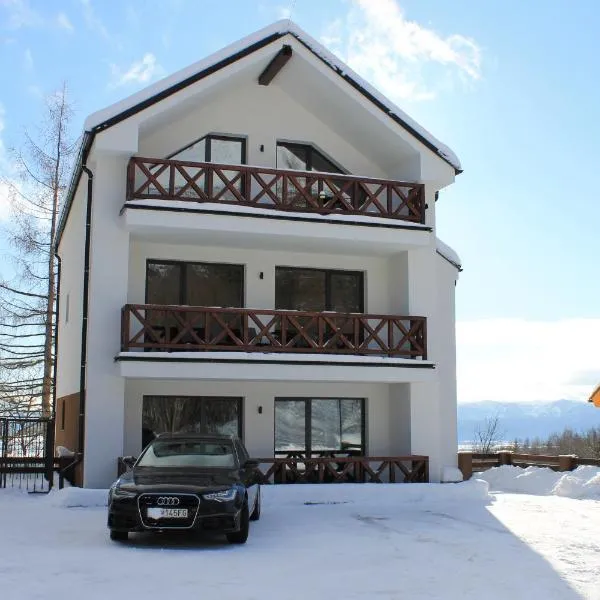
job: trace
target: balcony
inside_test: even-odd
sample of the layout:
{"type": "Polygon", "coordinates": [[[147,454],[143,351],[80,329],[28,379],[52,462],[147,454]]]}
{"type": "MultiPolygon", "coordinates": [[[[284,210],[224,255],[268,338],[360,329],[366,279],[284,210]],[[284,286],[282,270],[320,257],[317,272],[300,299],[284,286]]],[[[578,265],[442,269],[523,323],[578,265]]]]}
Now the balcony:
{"type": "Polygon", "coordinates": [[[162,352],[223,352],[349,355],[363,357],[386,357],[419,361],[427,361],[426,330],[426,318],[389,315],[376,315],[357,313],[314,312],[275,310],[127,304],[122,308],[121,352],[157,351],[162,352]]]}
{"type": "Polygon", "coordinates": [[[191,203],[211,203],[257,209],[259,214],[263,211],[286,211],[290,213],[308,213],[317,216],[345,215],[365,223],[379,219],[389,220],[390,224],[404,222],[415,225],[425,224],[425,196],[423,184],[370,178],[334,173],[292,171],[240,165],[231,165],[133,157],[129,162],[127,180],[127,200],[181,201],[191,203]]]}

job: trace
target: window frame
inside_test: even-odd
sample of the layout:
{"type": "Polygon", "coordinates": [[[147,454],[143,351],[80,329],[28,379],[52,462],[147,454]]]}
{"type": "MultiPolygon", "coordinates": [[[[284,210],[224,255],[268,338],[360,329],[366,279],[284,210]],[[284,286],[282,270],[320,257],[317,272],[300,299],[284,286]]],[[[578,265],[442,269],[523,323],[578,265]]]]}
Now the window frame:
{"type": "Polygon", "coordinates": [[[325,306],[324,311],[332,311],[331,290],[331,283],[332,275],[339,274],[355,275],[359,277],[359,288],[360,308],[359,313],[364,314],[365,310],[365,272],[356,270],[336,269],[313,267],[292,266],[282,265],[275,265],[275,310],[295,310],[293,309],[283,309],[278,306],[277,297],[277,272],[281,269],[324,272],[325,276],[325,306]]]}
{"type": "MultiPolygon", "coordinates": [[[[274,398],[273,423],[274,427],[273,446],[273,456],[284,453],[297,452],[293,450],[287,451],[277,451],[276,446],[276,406],[277,402],[296,401],[304,401],[305,416],[304,425],[305,429],[304,436],[305,449],[298,452],[303,452],[307,458],[312,457],[316,454],[328,451],[314,451],[312,448],[312,402],[315,400],[347,400],[360,401],[361,405],[361,446],[360,450],[361,456],[367,456],[368,441],[367,436],[366,416],[367,398],[363,397],[358,398],[354,397],[292,397],[285,396],[274,398]]],[[[343,453],[343,450],[338,451],[343,453]]]]}
{"type": "MultiPolygon", "coordinates": [[[[205,405],[207,400],[228,400],[237,403],[238,423],[238,430],[236,435],[243,443],[244,421],[244,402],[245,398],[242,396],[207,396],[189,395],[159,394],[144,394],[142,398],[142,430],[143,428],[143,419],[144,403],[147,398],[184,398],[190,400],[201,402],[200,414],[201,416],[201,426],[205,428],[206,414],[206,409],[205,405]]],[[[211,435],[211,433],[206,431],[201,431],[201,435],[211,435]]]]}
{"type": "Polygon", "coordinates": [[[209,143],[205,143],[205,158],[204,162],[211,162],[211,140],[230,141],[241,142],[242,152],[242,160],[241,165],[247,165],[247,136],[243,136],[238,134],[214,133],[208,133],[166,156],[166,159],[173,160],[175,156],[202,141],[205,140],[209,143]]]}
{"type": "Polygon", "coordinates": [[[319,171],[313,171],[313,153],[317,153],[324,159],[339,169],[339,172],[333,172],[333,174],[350,174],[350,172],[337,161],[312,144],[313,143],[281,140],[276,140],[276,168],[283,170],[287,170],[289,169],[284,169],[277,164],[277,150],[280,146],[286,148],[301,148],[307,152],[307,172],[329,173],[331,172],[319,171]]]}
{"type": "Polygon", "coordinates": [[[246,292],[246,270],[244,264],[234,263],[227,263],[204,261],[189,261],[181,260],[146,258],[145,283],[145,304],[148,304],[148,269],[151,264],[170,265],[176,265],[180,267],[179,296],[179,302],[178,306],[183,306],[187,304],[185,302],[187,290],[187,278],[184,272],[188,265],[211,265],[235,267],[239,267],[241,272],[241,295],[239,308],[245,308],[246,292]]]}

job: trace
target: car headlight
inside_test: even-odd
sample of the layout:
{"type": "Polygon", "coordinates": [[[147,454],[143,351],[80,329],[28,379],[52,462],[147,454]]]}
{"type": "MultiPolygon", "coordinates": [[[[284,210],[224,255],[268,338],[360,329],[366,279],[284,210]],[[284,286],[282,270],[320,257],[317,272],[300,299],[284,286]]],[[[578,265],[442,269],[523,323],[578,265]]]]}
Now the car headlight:
{"type": "Polygon", "coordinates": [[[137,494],[134,492],[118,487],[113,487],[110,494],[112,498],[121,499],[131,498],[135,498],[137,494]]]}
{"type": "Polygon", "coordinates": [[[220,502],[229,501],[234,501],[237,495],[237,490],[233,488],[223,491],[218,492],[214,492],[206,494],[203,494],[203,498],[207,500],[212,500],[220,502]]]}

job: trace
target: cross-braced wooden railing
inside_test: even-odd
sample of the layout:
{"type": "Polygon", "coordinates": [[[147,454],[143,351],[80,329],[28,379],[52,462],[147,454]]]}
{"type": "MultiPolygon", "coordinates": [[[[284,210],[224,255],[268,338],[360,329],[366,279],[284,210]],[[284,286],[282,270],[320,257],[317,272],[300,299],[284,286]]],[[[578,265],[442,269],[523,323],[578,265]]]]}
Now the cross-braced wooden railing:
{"type": "Polygon", "coordinates": [[[343,483],[347,482],[366,483],[413,483],[429,481],[429,462],[427,456],[414,455],[412,456],[382,457],[359,456],[355,457],[302,458],[262,458],[256,459],[261,466],[258,470],[262,483],[343,483]]]}
{"type": "Polygon", "coordinates": [[[332,173],[294,171],[237,165],[231,165],[133,157],[128,165],[127,200],[147,199],[173,200],[232,204],[269,209],[327,214],[331,213],[391,218],[420,223],[425,223],[425,197],[423,184],[371,178],[332,173]]]}
{"type": "Polygon", "coordinates": [[[427,359],[426,338],[426,318],[355,313],[314,312],[236,308],[224,308],[126,304],[122,310],[121,350],[125,352],[138,349],[169,351],[212,350],[348,354],[361,355],[374,355],[420,359],[427,359]]]}

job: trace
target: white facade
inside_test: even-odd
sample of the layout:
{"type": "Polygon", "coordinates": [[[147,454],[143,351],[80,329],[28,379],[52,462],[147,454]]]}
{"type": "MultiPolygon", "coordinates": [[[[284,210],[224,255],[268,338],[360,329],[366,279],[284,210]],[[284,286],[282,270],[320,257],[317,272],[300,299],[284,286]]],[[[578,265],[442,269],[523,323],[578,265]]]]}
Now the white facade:
{"type": "MultiPolygon", "coordinates": [[[[136,454],[141,450],[143,396],[227,396],[243,398],[242,419],[244,440],[251,454],[264,457],[274,456],[274,398],[365,398],[365,451],[370,456],[429,455],[431,481],[439,480],[442,466],[456,464],[456,386],[454,317],[454,289],[459,269],[438,251],[435,224],[435,193],[452,182],[459,166],[450,152],[418,129],[409,132],[337,73],[309,37],[294,26],[287,32],[277,25],[245,42],[251,46],[276,32],[280,36],[193,82],[124,116],[119,114],[199,70],[192,68],[88,119],[91,144],[84,163],[93,172],[85,377],[85,432],[84,455],[84,486],[104,487],[115,477],[117,456],[136,454]],[[364,313],[427,317],[427,359],[375,356],[216,352],[207,353],[121,352],[121,311],[125,304],[145,304],[146,261],[150,259],[244,265],[244,308],[275,309],[275,269],[279,266],[360,271],[364,278],[364,313]],[[424,225],[371,216],[295,214],[262,209],[233,209],[227,205],[187,203],[195,208],[183,213],[179,201],[126,201],[127,165],[133,155],[162,159],[207,134],[235,135],[246,139],[246,164],[275,169],[277,141],[306,143],[332,158],[352,175],[424,183],[427,207],[424,225]],[[292,47],[293,56],[268,86],[257,85],[257,78],[284,43],[292,47]]],[[[80,392],[87,175],[81,174],[58,241],[61,268],[57,400],[80,392]]],[[[220,52],[220,61],[240,50],[240,46],[220,52]]],[[[208,58],[204,66],[219,62],[208,58]]]]}

